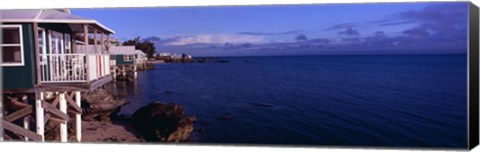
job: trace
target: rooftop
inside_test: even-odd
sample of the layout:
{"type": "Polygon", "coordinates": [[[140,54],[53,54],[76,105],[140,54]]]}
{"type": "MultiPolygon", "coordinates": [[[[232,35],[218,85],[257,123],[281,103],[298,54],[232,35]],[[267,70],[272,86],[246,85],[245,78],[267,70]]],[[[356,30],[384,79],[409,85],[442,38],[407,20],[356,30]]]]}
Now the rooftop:
{"type": "Polygon", "coordinates": [[[84,31],[80,24],[88,24],[99,29],[103,32],[109,34],[114,34],[115,32],[97,21],[93,19],[90,19],[70,14],[67,12],[58,10],[46,9],[34,9],[30,10],[0,10],[0,20],[4,23],[28,23],[32,22],[43,23],[61,23],[70,24],[71,28],[75,31],[84,31]]]}

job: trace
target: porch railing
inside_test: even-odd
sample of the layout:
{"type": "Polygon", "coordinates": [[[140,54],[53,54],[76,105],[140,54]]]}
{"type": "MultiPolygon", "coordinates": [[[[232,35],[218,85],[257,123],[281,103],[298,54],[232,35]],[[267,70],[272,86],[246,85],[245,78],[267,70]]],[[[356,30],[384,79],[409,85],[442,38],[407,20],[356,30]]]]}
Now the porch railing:
{"type": "Polygon", "coordinates": [[[109,54],[89,54],[87,57],[85,54],[40,54],[40,68],[41,82],[45,83],[85,82],[94,80],[110,74],[109,69],[109,54]],[[87,71],[86,67],[87,63],[89,67],[87,71]],[[87,62],[87,58],[88,56],[88,64],[87,62]],[[88,80],[86,79],[88,74],[88,80]]]}

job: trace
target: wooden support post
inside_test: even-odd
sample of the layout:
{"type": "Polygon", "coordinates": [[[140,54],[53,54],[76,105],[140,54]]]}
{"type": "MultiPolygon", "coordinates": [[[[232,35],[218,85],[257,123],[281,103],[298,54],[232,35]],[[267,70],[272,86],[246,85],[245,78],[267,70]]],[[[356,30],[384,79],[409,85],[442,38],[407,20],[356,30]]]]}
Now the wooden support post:
{"type": "Polygon", "coordinates": [[[41,140],[43,143],[44,139],[44,110],[42,106],[43,96],[43,92],[40,92],[36,94],[36,113],[36,132],[41,136],[41,140]]]}
{"type": "MultiPolygon", "coordinates": [[[[67,142],[67,136],[68,132],[67,127],[67,122],[69,121],[65,121],[62,123],[60,123],[60,136],[61,142],[67,142]]],[[[67,114],[67,102],[65,98],[65,94],[63,92],[59,94],[60,98],[59,105],[61,113],[62,112],[66,114],[67,114]]]]}
{"type": "MultiPolygon", "coordinates": [[[[80,142],[81,140],[82,135],[81,118],[81,114],[76,114],[76,124],[75,122],[76,126],[76,136],[77,142],[80,142]]],[[[78,106],[79,107],[81,107],[81,93],[80,91],[76,91],[75,93],[75,97],[76,103],[78,106]]]]}
{"type": "Polygon", "coordinates": [[[98,41],[97,36],[97,30],[96,28],[92,29],[94,30],[94,47],[95,57],[95,61],[96,65],[95,63],[96,69],[95,67],[96,71],[96,78],[100,78],[99,65],[98,51],[97,48],[98,48],[97,41],[98,41]]]}
{"type": "Polygon", "coordinates": [[[135,63],[134,65],[134,69],[133,67],[134,73],[134,77],[136,80],[137,76],[137,67],[136,69],[137,65],[135,63]]]}
{"type": "Polygon", "coordinates": [[[101,48],[101,54],[104,54],[104,50],[102,49],[107,48],[104,46],[106,46],[104,40],[104,34],[105,33],[101,32],[100,33],[101,38],[100,39],[101,43],[100,43],[102,50],[101,48]]]}
{"type": "MultiPolygon", "coordinates": [[[[36,73],[37,78],[36,80],[38,85],[41,84],[40,60],[39,47],[38,30],[38,23],[36,22],[33,23],[34,37],[35,56],[36,70],[37,68],[36,73]]],[[[42,40],[45,41],[47,40],[42,40]]],[[[45,47],[47,46],[42,46],[45,47]]],[[[42,52],[45,53],[47,52],[42,52]]]]}
{"type": "MultiPolygon", "coordinates": [[[[0,120],[3,120],[3,115],[4,111],[3,108],[4,110],[3,105],[3,94],[0,94],[0,120]]],[[[0,141],[1,143],[4,139],[4,130],[3,125],[0,125],[0,141]]],[[[2,72],[0,69],[0,74],[1,76],[2,72]]],[[[0,78],[0,84],[2,80],[0,78]]]]}
{"type": "Polygon", "coordinates": [[[88,57],[89,52],[88,51],[89,43],[88,26],[87,24],[84,24],[84,36],[85,46],[86,64],[83,66],[85,66],[86,74],[86,79],[87,81],[91,80],[89,78],[89,55],[88,57]]]}
{"type": "Polygon", "coordinates": [[[115,65],[113,68],[113,81],[116,81],[117,73],[116,74],[117,68],[115,65]]]}
{"type": "Polygon", "coordinates": [[[110,34],[107,34],[107,52],[110,53],[110,34]]]}
{"type": "Polygon", "coordinates": [[[93,36],[94,40],[94,49],[96,55],[98,53],[97,50],[98,52],[97,47],[97,29],[93,29],[94,31],[94,38],[93,36]]]}
{"type": "Polygon", "coordinates": [[[77,40],[73,39],[76,37],[78,33],[73,33],[71,39],[72,37],[72,53],[76,53],[74,54],[78,53],[78,52],[75,41],[77,40]]]}
{"type": "Polygon", "coordinates": [[[125,66],[124,64],[122,67],[122,74],[125,79],[126,74],[125,67],[125,66]]]}
{"type": "Polygon", "coordinates": [[[99,73],[100,77],[103,77],[105,74],[105,67],[104,63],[105,65],[104,59],[105,59],[103,55],[104,55],[104,50],[105,46],[104,41],[104,33],[102,32],[100,32],[100,54],[101,54],[100,58],[99,73]]]}
{"type": "MultiPolygon", "coordinates": [[[[25,118],[24,116],[23,125],[24,129],[29,130],[30,130],[29,127],[29,122],[30,118],[29,120],[30,116],[26,116],[25,118]]],[[[25,138],[25,141],[29,141],[29,138],[25,136],[24,140],[25,138]]]]}

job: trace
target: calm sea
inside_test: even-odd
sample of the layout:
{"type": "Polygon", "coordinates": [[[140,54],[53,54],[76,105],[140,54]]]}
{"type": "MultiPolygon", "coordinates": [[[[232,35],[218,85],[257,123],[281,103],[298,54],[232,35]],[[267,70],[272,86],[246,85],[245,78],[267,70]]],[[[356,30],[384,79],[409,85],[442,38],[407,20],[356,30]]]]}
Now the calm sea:
{"type": "Polygon", "coordinates": [[[135,82],[117,82],[115,86],[119,92],[128,95],[124,98],[131,103],[122,109],[122,114],[131,114],[138,108],[154,101],[172,102],[184,105],[187,115],[195,115],[200,120],[195,125],[196,130],[204,130],[204,133],[197,131],[192,138],[192,142],[211,143],[331,145],[372,146],[442,147],[467,147],[467,72],[466,55],[345,55],[343,56],[299,56],[277,57],[237,57],[225,58],[231,63],[156,64],[156,69],[139,73],[139,79],[135,82]],[[226,120],[220,118],[230,117],[226,120]]]}

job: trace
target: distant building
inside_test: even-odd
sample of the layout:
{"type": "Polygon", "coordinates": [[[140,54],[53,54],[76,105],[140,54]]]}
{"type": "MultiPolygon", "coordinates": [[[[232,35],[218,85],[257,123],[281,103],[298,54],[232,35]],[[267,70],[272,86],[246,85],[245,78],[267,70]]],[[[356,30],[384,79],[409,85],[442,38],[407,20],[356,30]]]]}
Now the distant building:
{"type": "Polygon", "coordinates": [[[163,57],[170,56],[172,54],[170,53],[159,53],[158,55],[159,57],[163,57]]]}
{"type": "Polygon", "coordinates": [[[137,53],[135,47],[136,46],[111,46],[110,51],[110,60],[111,60],[110,64],[113,66],[118,65],[133,65],[135,62],[135,57],[137,53]]]}

